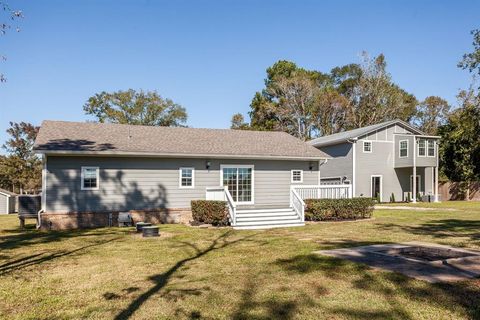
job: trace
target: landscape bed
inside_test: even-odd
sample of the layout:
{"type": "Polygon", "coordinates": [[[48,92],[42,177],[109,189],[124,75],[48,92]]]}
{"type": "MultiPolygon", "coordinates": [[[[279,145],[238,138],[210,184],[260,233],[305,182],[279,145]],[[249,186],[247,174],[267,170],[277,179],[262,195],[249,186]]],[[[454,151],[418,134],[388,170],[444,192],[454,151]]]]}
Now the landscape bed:
{"type": "Polygon", "coordinates": [[[429,319],[436,318],[471,319],[480,317],[480,280],[476,279],[453,283],[433,284],[413,279],[400,274],[370,268],[366,265],[318,255],[314,251],[371,245],[417,241],[436,243],[474,250],[480,250],[480,209],[478,203],[459,202],[455,203],[431,204],[432,208],[455,208],[455,212],[442,210],[422,211],[394,210],[375,210],[373,220],[360,220],[355,223],[329,223],[313,224],[303,227],[262,231],[239,231],[215,228],[205,229],[176,225],[160,225],[161,238],[140,238],[133,228],[109,228],[86,230],[38,232],[29,224],[27,230],[20,231],[16,216],[0,216],[0,318],[19,319],[103,319],[107,318],[126,319],[176,318],[183,319],[353,319],[429,319]]]}

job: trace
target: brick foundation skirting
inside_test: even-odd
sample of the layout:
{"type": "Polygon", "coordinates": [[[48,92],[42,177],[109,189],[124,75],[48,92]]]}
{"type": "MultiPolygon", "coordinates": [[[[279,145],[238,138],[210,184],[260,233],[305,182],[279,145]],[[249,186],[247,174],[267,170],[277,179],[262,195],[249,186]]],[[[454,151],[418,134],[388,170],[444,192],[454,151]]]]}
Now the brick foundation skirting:
{"type": "MultiPolygon", "coordinates": [[[[62,230],[84,228],[93,228],[113,226],[118,226],[118,216],[119,212],[94,212],[72,213],[47,213],[41,213],[41,228],[45,230],[62,230]]],[[[133,222],[136,223],[141,221],[148,222],[155,224],[166,223],[181,223],[185,224],[192,220],[191,210],[189,208],[185,209],[176,209],[136,210],[127,211],[131,214],[133,222]]]]}

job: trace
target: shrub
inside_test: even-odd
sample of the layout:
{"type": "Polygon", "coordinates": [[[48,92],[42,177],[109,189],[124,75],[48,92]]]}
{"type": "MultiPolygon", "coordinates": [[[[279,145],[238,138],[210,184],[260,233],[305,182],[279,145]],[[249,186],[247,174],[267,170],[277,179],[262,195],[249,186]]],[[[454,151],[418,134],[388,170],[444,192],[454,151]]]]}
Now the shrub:
{"type": "Polygon", "coordinates": [[[375,200],[371,198],[353,198],[351,199],[309,199],[305,200],[306,205],[305,212],[305,219],[311,221],[334,220],[351,220],[369,218],[372,216],[373,209],[375,202],[375,200]]]}
{"type": "Polygon", "coordinates": [[[192,217],[195,222],[202,223],[211,224],[215,226],[223,226],[228,225],[229,221],[228,216],[228,212],[225,201],[201,200],[192,200],[191,203],[192,217]]]}
{"type": "Polygon", "coordinates": [[[390,197],[390,201],[391,203],[395,203],[396,202],[394,193],[392,192],[390,197]]]}

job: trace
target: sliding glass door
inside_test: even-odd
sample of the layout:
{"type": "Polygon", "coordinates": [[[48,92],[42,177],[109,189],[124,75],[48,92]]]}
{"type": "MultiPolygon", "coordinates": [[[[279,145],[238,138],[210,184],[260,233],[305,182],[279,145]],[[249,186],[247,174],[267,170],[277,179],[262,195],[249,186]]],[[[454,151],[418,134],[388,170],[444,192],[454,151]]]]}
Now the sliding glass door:
{"type": "Polygon", "coordinates": [[[253,165],[221,165],[221,177],[223,186],[227,186],[230,193],[234,201],[241,204],[253,204],[253,165]]]}

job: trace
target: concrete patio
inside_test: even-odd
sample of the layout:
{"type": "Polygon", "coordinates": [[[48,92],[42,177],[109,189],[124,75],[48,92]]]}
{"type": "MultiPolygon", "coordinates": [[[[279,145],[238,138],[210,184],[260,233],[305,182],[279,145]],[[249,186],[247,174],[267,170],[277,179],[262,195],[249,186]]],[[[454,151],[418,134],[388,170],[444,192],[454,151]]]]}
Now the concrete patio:
{"type": "Polygon", "coordinates": [[[351,248],[315,251],[317,254],[344,259],[359,263],[362,263],[375,268],[401,273],[407,276],[433,283],[440,282],[462,281],[480,276],[480,252],[476,251],[429,243],[419,242],[405,242],[407,243],[362,246],[351,248]]]}

